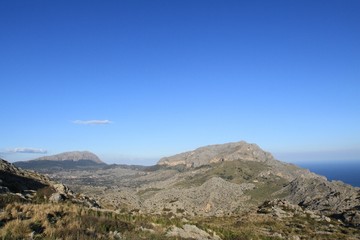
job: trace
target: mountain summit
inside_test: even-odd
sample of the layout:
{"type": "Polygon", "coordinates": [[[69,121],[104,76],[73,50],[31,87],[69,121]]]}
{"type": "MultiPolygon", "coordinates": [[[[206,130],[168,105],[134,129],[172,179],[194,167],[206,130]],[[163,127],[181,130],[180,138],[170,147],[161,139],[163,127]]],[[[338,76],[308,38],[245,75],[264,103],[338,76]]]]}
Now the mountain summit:
{"type": "Polygon", "coordinates": [[[91,152],[87,151],[73,151],[71,152],[66,152],[54,155],[41,157],[33,160],[39,160],[58,161],[77,161],[86,160],[91,161],[97,163],[103,163],[98,156],[91,152]]]}
{"type": "Polygon", "coordinates": [[[269,161],[274,160],[274,158],[270,153],[263,151],[260,147],[255,144],[250,144],[244,141],[229,143],[225,144],[211,145],[203,147],[198,148],[194,150],[183,153],[178,154],[171,157],[166,157],[159,160],[158,165],[173,166],[180,165],[184,165],[187,167],[197,167],[208,164],[221,162],[228,161],[232,161],[240,159],[244,161],[266,162],[269,161]]]}

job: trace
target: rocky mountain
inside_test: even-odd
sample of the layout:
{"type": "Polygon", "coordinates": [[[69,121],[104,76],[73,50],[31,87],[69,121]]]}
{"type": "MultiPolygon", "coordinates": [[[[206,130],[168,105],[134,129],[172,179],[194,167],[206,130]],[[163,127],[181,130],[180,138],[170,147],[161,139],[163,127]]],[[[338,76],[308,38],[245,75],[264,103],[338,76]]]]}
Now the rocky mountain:
{"type": "Polygon", "coordinates": [[[202,147],[195,150],[183,153],[178,154],[174,156],[162,158],[158,163],[158,165],[173,166],[180,165],[184,165],[187,167],[197,167],[214,163],[229,161],[240,160],[245,161],[266,162],[274,160],[273,156],[269,153],[262,150],[255,144],[249,144],[244,141],[239,142],[225,144],[213,145],[202,147]]]}
{"type": "MultiPolygon", "coordinates": [[[[360,189],[351,186],[338,181],[329,182],[326,178],[289,164],[284,163],[277,160],[269,153],[264,151],[255,144],[251,144],[241,141],[241,142],[218,145],[212,145],[199,148],[195,150],[179,154],[174,156],[161,159],[158,163],[159,165],[173,167],[183,165],[187,168],[195,169],[216,163],[228,164],[227,162],[243,162],[243,166],[250,163],[259,167],[266,168],[258,172],[254,166],[249,174],[256,178],[250,183],[246,183],[254,185],[248,189],[256,190],[260,188],[259,183],[268,185],[267,191],[270,187],[270,183],[276,179],[283,179],[284,185],[280,188],[273,191],[269,197],[274,196],[282,196],[291,202],[302,206],[310,210],[314,210],[325,214],[339,217],[360,227],[360,189]]],[[[226,188],[229,183],[237,174],[233,174],[227,177],[229,181],[223,183],[220,189],[226,188]]],[[[239,186],[243,185],[244,183],[240,183],[239,186]]]]}
{"type": "Polygon", "coordinates": [[[107,166],[107,164],[100,160],[98,156],[88,151],[74,151],[72,152],[66,152],[50,156],[46,156],[31,160],[27,161],[21,161],[13,163],[17,166],[25,169],[29,169],[34,170],[40,172],[46,172],[50,171],[52,172],[67,169],[67,170],[83,168],[81,169],[92,169],[101,168],[107,166]]]}

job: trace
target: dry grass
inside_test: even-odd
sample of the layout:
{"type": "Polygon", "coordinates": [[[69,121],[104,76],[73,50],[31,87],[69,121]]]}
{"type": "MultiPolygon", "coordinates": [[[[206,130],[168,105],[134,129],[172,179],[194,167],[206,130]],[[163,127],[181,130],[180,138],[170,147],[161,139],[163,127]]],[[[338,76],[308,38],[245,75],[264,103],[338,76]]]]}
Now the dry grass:
{"type": "Polygon", "coordinates": [[[91,238],[102,239],[111,239],[110,232],[118,231],[119,233],[132,230],[133,226],[129,223],[117,219],[115,215],[82,207],[72,204],[25,204],[16,203],[12,204],[8,204],[0,215],[0,221],[4,224],[0,229],[0,239],[15,239],[30,238],[30,235],[43,239],[54,239],[58,238],[65,239],[87,239],[91,238]]]}
{"type": "Polygon", "coordinates": [[[291,218],[279,219],[275,218],[270,215],[250,214],[234,217],[211,217],[205,218],[201,217],[184,220],[176,217],[164,215],[150,215],[125,213],[119,214],[112,211],[90,209],[70,203],[54,204],[33,204],[13,203],[0,210],[0,239],[30,239],[30,235],[35,239],[61,239],[65,240],[80,239],[130,239],[177,239],[166,237],[166,231],[173,226],[181,227],[185,223],[195,225],[209,233],[215,232],[224,240],[257,240],[289,238],[296,235],[304,239],[359,239],[360,229],[347,228],[335,221],[331,222],[332,228],[328,222],[319,221],[306,217],[295,216],[291,218]]]}

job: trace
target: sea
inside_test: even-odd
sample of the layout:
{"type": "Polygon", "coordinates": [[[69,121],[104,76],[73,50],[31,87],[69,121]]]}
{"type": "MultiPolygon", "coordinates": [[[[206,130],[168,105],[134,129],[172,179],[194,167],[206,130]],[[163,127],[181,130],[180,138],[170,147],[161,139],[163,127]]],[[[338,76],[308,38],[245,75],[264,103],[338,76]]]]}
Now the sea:
{"type": "Polygon", "coordinates": [[[317,174],[325,176],[329,180],[338,180],[356,187],[360,187],[360,160],[356,161],[357,160],[342,160],[344,161],[339,160],[337,161],[333,160],[331,161],[325,161],[303,162],[299,162],[295,163],[297,166],[308,169],[313,172],[317,174]]]}

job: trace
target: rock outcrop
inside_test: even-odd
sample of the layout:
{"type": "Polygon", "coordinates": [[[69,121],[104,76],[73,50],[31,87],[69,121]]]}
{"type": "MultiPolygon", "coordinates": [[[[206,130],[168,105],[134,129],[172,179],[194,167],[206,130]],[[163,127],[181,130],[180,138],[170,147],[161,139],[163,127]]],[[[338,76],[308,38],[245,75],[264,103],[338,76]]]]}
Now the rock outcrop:
{"type": "Polygon", "coordinates": [[[221,238],[214,233],[210,234],[194,225],[186,224],[181,227],[182,228],[174,226],[167,232],[166,236],[171,237],[179,237],[182,239],[188,239],[207,240],[221,240],[221,238]]]}
{"type": "Polygon", "coordinates": [[[288,200],[305,208],[328,216],[332,216],[354,226],[360,226],[360,188],[356,188],[339,181],[328,182],[325,178],[314,174],[306,177],[302,176],[297,178],[284,188],[283,191],[287,191],[291,193],[287,197],[288,200]]]}
{"type": "Polygon", "coordinates": [[[25,171],[2,159],[0,159],[0,186],[2,192],[21,192],[33,190],[37,190],[46,186],[50,184],[49,178],[43,175],[35,173],[36,172],[25,171]]]}
{"type": "Polygon", "coordinates": [[[0,197],[6,200],[10,196],[15,196],[25,202],[40,201],[61,202],[66,200],[91,207],[100,207],[95,200],[89,198],[83,195],[78,196],[66,186],[60,183],[54,182],[44,175],[31,171],[23,170],[0,158],[0,197]]]}

